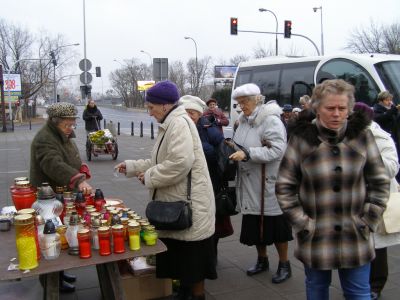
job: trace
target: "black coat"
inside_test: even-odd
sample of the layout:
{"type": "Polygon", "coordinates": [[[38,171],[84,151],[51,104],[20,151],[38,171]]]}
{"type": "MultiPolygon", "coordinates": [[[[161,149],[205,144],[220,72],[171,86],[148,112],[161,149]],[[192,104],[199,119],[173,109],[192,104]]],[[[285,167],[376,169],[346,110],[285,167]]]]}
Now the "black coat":
{"type": "Polygon", "coordinates": [[[97,107],[96,104],[93,108],[88,106],[86,108],[83,113],[82,117],[85,122],[85,129],[88,131],[96,131],[101,129],[101,125],[100,122],[103,118],[103,117],[100,111],[97,107]]]}

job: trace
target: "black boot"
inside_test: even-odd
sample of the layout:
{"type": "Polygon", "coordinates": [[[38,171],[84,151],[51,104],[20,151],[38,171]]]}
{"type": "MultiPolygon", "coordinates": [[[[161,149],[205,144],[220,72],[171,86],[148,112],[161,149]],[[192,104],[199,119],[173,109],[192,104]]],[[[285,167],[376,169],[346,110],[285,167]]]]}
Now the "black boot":
{"type": "Polygon", "coordinates": [[[75,291],[75,286],[63,280],[61,280],[59,285],[59,289],[60,293],[71,293],[75,291]]]}
{"type": "Polygon", "coordinates": [[[290,262],[288,261],[284,262],[279,262],[278,268],[276,273],[272,278],[272,283],[277,283],[275,284],[281,283],[291,277],[291,269],[290,262]]]}
{"type": "Polygon", "coordinates": [[[174,296],[174,300],[191,300],[192,298],[192,290],[191,286],[182,285],[182,282],[181,284],[178,291],[174,296]]]}
{"type": "Polygon", "coordinates": [[[71,283],[75,282],[77,277],[74,275],[68,274],[63,271],[59,272],[61,273],[61,279],[69,283],[71,283]]]}
{"type": "Polygon", "coordinates": [[[268,257],[258,257],[258,259],[256,265],[251,268],[247,270],[247,275],[250,276],[266,271],[269,269],[269,264],[268,257]]]}

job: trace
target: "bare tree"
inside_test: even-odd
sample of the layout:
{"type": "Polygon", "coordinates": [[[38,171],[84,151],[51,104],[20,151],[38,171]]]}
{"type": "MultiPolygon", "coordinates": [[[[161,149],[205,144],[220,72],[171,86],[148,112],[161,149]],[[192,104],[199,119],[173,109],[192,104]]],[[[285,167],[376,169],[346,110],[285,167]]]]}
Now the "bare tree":
{"type": "Polygon", "coordinates": [[[186,75],[183,63],[182,61],[175,61],[170,64],[169,65],[169,71],[168,69],[169,75],[169,80],[175,83],[176,84],[181,95],[185,95],[187,93],[186,90],[186,75]]]}
{"type": "Polygon", "coordinates": [[[275,54],[275,47],[273,50],[271,46],[269,47],[271,48],[267,49],[265,48],[259,44],[254,48],[253,49],[253,57],[257,59],[267,57],[276,55],[275,54]]]}
{"type": "Polygon", "coordinates": [[[197,61],[197,65],[195,59],[190,59],[187,64],[187,78],[189,86],[189,93],[192,95],[199,96],[201,88],[204,84],[205,80],[209,77],[210,73],[210,67],[211,57],[208,56],[204,58],[197,61]]]}
{"type": "Polygon", "coordinates": [[[400,54],[400,24],[396,23],[389,25],[379,25],[371,20],[369,27],[363,27],[357,28],[352,31],[348,40],[345,48],[353,52],[358,53],[383,53],[400,54]]]}
{"type": "Polygon", "coordinates": [[[244,54],[240,54],[236,55],[230,59],[230,64],[235,65],[235,66],[239,65],[240,62],[248,61],[251,58],[248,55],[244,54]]]}
{"type": "Polygon", "coordinates": [[[110,73],[110,79],[112,86],[118,95],[122,98],[124,102],[126,107],[144,107],[144,101],[142,93],[139,90],[137,81],[145,80],[147,75],[149,71],[147,66],[144,64],[140,64],[136,58],[132,58],[131,60],[126,60],[125,64],[122,68],[110,73]]]}

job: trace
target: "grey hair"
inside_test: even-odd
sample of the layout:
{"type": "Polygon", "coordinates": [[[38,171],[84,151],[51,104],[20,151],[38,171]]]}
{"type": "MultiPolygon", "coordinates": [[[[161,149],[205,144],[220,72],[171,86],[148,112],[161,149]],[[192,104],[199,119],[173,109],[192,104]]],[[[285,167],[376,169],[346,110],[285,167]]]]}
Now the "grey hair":
{"type": "Polygon", "coordinates": [[[334,79],[330,80],[326,80],[319,84],[314,88],[313,93],[311,99],[311,107],[314,113],[316,113],[316,111],[325,97],[332,94],[336,95],[340,95],[345,94],[348,98],[348,106],[349,114],[352,113],[355,102],[354,92],[355,92],[354,86],[341,79],[334,79]]]}
{"type": "Polygon", "coordinates": [[[386,91],[383,91],[379,93],[377,97],[378,102],[382,102],[384,100],[388,98],[392,99],[393,97],[393,96],[390,92],[386,91]]]}
{"type": "Polygon", "coordinates": [[[299,103],[299,104],[304,105],[311,102],[311,100],[310,96],[306,95],[305,95],[301,97],[300,96],[299,103]]]}
{"type": "Polygon", "coordinates": [[[255,102],[258,105],[260,105],[264,103],[265,98],[266,97],[260,94],[259,95],[255,95],[249,96],[246,97],[247,100],[255,102]]]}

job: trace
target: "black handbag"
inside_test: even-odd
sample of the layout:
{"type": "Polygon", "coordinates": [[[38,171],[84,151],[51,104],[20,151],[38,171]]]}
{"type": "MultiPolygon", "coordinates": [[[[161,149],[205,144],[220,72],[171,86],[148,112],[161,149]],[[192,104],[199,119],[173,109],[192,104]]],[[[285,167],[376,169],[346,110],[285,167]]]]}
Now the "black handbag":
{"type": "Polygon", "coordinates": [[[229,156],[236,152],[238,150],[234,143],[232,139],[228,138],[222,140],[217,147],[217,160],[219,171],[222,176],[222,180],[227,181],[231,181],[235,179],[237,170],[238,164],[237,162],[229,159],[229,156]]]}
{"type": "MultiPolygon", "coordinates": [[[[187,177],[187,200],[167,201],[155,200],[156,188],[153,193],[152,199],[153,200],[149,202],[146,208],[145,214],[151,224],[154,225],[157,230],[183,230],[192,227],[191,193],[191,170],[190,170],[187,177]]],[[[165,133],[160,142],[157,150],[156,159],[157,164],[157,157],[160,146],[164,138],[165,133]]],[[[188,122],[189,128],[190,126],[188,122]]]]}
{"type": "Polygon", "coordinates": [[[154,198],[156,190],[154,191],[153,196],[153,201],[149,202],[146,208],[146,216],[151,224],[154,225],[157,230],[181,230],[189,228],[192,226],[191,194],[191,170],[188,175],[187,194],[187,200],[169,201],[165,201],[155,200],[154,198]]]}
{"type": "Polygon", "coordinates": [[[236,210],[236,206],[237,204],[235,187],[233,187],[223,186],[220,191],[216,194],[215,198],[216,210],[216,215],[219,216],[232,216],[238,214],[236,210]]]}

